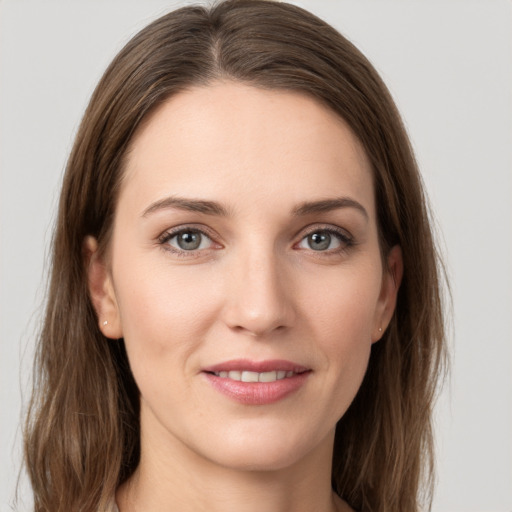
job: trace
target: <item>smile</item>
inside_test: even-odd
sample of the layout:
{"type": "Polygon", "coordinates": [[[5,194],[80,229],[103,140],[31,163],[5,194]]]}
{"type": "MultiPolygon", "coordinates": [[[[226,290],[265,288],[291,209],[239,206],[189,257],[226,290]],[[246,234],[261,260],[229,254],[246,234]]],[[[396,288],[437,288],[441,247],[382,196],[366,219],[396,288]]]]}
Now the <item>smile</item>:
{"type": "Polygon", "coordinates": [[[233,360],[203,369],[202,373],[213,388],[229,399],[244,405],[263,405],[275,403],[296,392],[304,385],[312,370],[306,367],[287,361],[278,360],[257,362],[248,360],[233,360]]]}
{"type": "Polygon", "coordinates": [[[252,371],[239,371],[235,370],[227,372],[229,371],[213,372],[217,377],[230,379],[235,381],[246,382],[272,382],[292,377],[298,374],[293,371],[289,371],[283,370],[263,372],[260,373],[252,371]]]}

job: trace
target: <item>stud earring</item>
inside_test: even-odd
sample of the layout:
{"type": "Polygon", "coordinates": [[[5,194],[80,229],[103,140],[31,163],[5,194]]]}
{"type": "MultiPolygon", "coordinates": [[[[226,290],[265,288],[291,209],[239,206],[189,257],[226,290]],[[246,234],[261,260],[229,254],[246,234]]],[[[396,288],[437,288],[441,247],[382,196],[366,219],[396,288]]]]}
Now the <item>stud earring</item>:
{"type": "Polygon", "coordinates": [[[378,331],[379,329],[379,333],[382,333],[382,327],[379,327],[378,331]]]}
{"type": "Polygon", "coordinates": [[[106,319],[103,323],[103,326],[105,326],[109,323],[108,322],[106,319]]]}

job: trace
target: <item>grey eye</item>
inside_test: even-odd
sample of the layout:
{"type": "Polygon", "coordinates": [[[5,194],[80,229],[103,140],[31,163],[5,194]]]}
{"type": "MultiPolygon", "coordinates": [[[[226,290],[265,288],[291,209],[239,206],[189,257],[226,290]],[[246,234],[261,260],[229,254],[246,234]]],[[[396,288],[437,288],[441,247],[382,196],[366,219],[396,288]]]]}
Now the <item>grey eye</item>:
{"type": "Polygon", "coordinates": [[[192,251],[207,248],[211,244],[211,240],[204,234],[199,231],[195,230],[185,230],[176,234],[170,238],[168,243],[172,246],[184,251],[192,251]]]}
{"type": "Polygon", "coordinates": [[[299,247],[303,249],[309,249],[315,251],[323,251],[335,249],[341,247],[341,235],[336,234],[330,232],[326,230],[318,230],[304,237],[300,242],[299,247]]]}
{"type": "Polygon", "coordinates": [[[318,251],[322,251],[328,249],[331,243],[331,236],[329,233],[321,232],[319,233],[315,233],[308,235],[307,240],[308,238],[308,244],[311,249],[318,251]]]}

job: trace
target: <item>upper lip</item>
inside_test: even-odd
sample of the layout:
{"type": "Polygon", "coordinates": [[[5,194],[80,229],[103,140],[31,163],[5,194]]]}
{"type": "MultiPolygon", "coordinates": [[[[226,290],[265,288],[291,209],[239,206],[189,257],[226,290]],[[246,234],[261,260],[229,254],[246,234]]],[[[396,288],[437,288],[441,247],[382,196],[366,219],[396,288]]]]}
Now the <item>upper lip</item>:
{"type": "Polygon", "coordinates": [[[296,373],[302,373],[311,369],[297,363],[285,360],[274,360],[254,361],[246,359],[236,359],[227,361],[203,368],[203,372],[208,372],[217,373],[223,371],[250,371],[259,373],[282,370],[287,371],[292,371],[296,373]]]}

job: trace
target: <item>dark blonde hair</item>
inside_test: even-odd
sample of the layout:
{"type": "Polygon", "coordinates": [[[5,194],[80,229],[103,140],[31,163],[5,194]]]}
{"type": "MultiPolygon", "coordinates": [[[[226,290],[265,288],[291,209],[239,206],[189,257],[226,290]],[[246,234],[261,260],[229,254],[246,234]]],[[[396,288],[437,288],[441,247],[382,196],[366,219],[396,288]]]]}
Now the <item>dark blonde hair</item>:
{"type": "Polygon", "coordinates": [[[82,121],[66,168],[53,243],[52,266],[45,320],[39,337],[33,393],[25,429],[25,458],[34,493],[36,512],[95,511],[105,509],[118,486],[133,474],[139,460],[139,394],[128,364],[123,341],[111,342],[102,335],[89,295],[82,243],[87,235],[93,235],[104,250],[108,245],[125,156],[133,136],[142,121],[172,95],[195,85],[206,85],[218,79],[232,80],[260,88],[299,91],[328,106],[347,122],[364,147],[373,168],[380,242],[383,254],[396,243],[403,249],[404,273],[394,316],[382,340],[373,346],[368,370],[357,396],[337,425],[332,474],[332,488],[356,510],[378,512],[417,512],[423,492],[428,507],[433,471],[432,404],[444,360],[444,333],[439,262],[433,240],[420,176],[404,127],[389,92],[368,60],[336,30],[305,10],[289,4],[260,0],[227,0],[208,8],[196,6],[183,7],[158,19],[135,36],[115,58],[97,86],[82,121]]]}

